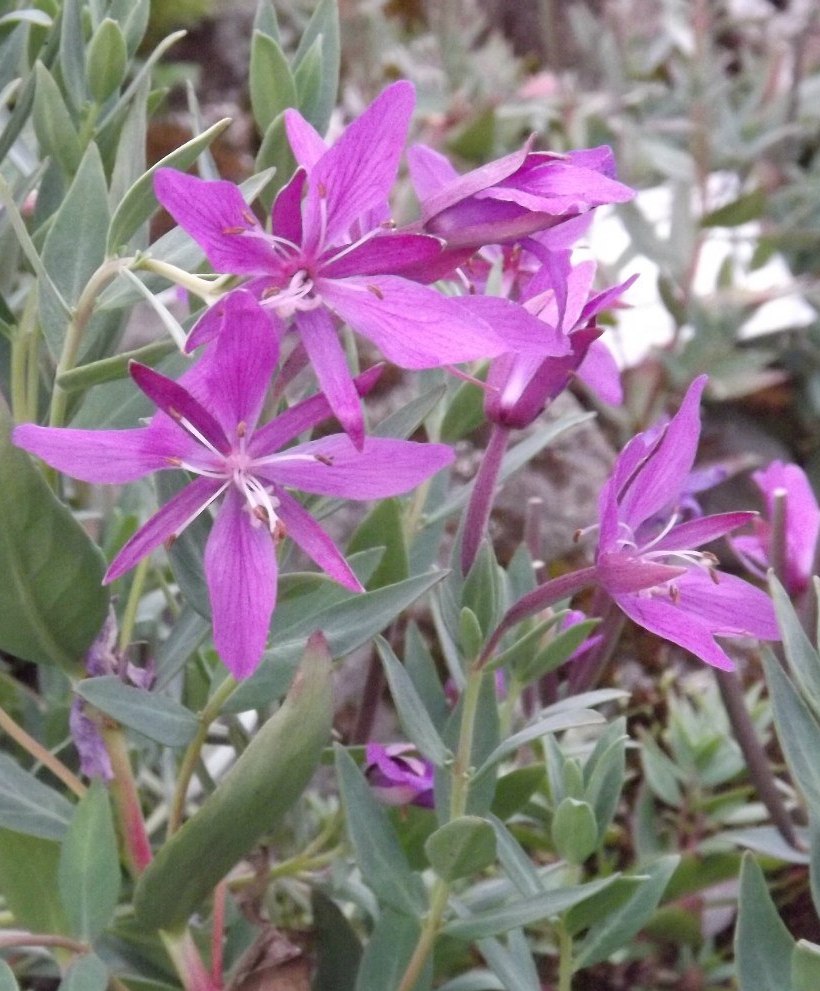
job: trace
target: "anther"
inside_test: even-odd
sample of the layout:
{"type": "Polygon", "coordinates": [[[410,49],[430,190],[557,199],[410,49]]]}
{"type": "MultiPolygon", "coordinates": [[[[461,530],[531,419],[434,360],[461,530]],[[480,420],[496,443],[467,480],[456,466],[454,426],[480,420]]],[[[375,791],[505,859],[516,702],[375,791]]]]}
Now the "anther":
{"type": "Polygon", "coordinates": [[[223,228],[222,233],[225,235],[237,235],[245,233],[246,230],[247,229],[241,226],[234,226],[223,228]]]}
{"type": "Polygon", "coordinates": [[[320,454],[315,454],[314,456],[315,460],[319,462],[328,466],[333,466],[333,461],[332,457],[326,455],[320,454]]]}
{"type": "Polygon", "coordinates": [[[369,291],[380,300],[384,300],[384,295],[381,289],[376,285],[372,284],[368,284],[366,287],[368,291],[369,291]]]}
{"type": "Polygon", "coordinates": [[[169,551],[177,540],[177,534],[173,533],[163,542],[163,546],[167,553],[169,551]]]}
{"type": "Polygon", "coordinates": [[[236,431],[237,435],[240,439],[245,437],[247,430],[247,425],[245,421],[240,421],[237,425],[236,431]]]}

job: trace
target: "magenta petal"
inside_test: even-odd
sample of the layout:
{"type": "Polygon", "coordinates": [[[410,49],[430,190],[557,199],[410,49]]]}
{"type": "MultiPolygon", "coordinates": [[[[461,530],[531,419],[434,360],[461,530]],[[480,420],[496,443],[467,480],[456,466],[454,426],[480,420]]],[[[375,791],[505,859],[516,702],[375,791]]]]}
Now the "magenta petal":
{"type": "Polygon", "coordinates": [[[334,414],[359,449],[362,445],[364,436],[364,421],[358,394],[352,380],[344,351],[339,341],[337,332],[329,315],[322,308],[300,312],[297,316],[296,321],[302,341],[322,390],[334,414]]]}
{"type": "Polygon", "coordinates": [[[685,550],[699,547],[753,521],[758,515],[753,512],[729,512],[689,520],[674,527],[661,539],[651,545],[653,550],[685,550]]]}
{"type": "Polygon", "coordinates": [[[455,298],[451,301],[464,310],[465,314],[473,314],[485,321],[505,344],[508,351],[523,352],[533,352],[541,357],[569,355],[571,349],[569,338],[554,326],[535,316],[519,304],[500,297],[471,295],[455,298]]]}
{"type": "Polygon", "coordinates": [[[684,576],[687,570],[685,567],[668,565],[644,560],[639,557],[632,557],[620,552],[611,553],[603,552],[598,555],[595,566],[599,583],[613,597],[629,594],[654,587],[684,576]]]}
{"type": "Polygon", "coordinates": [[[342,434],[336,434],[293,447],[272,458],[268,465],[256,469],[259,475],[271,481],[315,494],[365,500],[394,496],[411,490],[454,460],[454,452],[446,445],[430,444],[376,437],[366,437],[362,449],[358,451],[348,437],[342,434]]]}
{"type": "Polygon", "coordinates": [[[414,144],[407,150],[407,160],[412,185],[419,200],[423,202],[439,192],[449,184],[458,181],[460,177],[456,169],[444,155],[422,144],[414,144]]]}
{"type": "Polygon", "coordinates": [[[277,583],[277,567],[275,549],[270,531],[264,525],[254,525],[239,492],[231,486],[217,516],[205,549],[205,572],[211,601],[214,644],[221,659],[237,679],[245,678],[256,669],[264,651],[276,599],[277,583]]]}
{"type": "MultiPolygon", "coordinates": [[[[249,454],[255,458],[278,451],[285,445],[304,432],[332,416],[333,412],[324,393],[318,393],[282,411],[277,417],[255,431],[249,445],[249,454]]],[[[380,378],[384,365],[380,364],[372,367],[358,376],[353,381],[357,394],[363,396],[368,394],[380,378]]]]}
{"type": "Polygon", "coordinates": [[[104,583],[110,583],[134,566],[143,558],[162,544],[178,535],[216,496],[224,484],[223,480],[200,477],[194,480],[164,504],[127,542],[113,560],[104,577],[104,583]]]}
{"type": "Polygon", "coordinates": [[[33,424],[23,424],[13,429],[12,442],[33,454],[55,469],[80,480],[93,483],[122,484],[141,478],[154,471],[171,467],[169,459],[178,455],[178,444],[167,447],[152,443],[146,428],[115,430],[92,430],[44,427],[33,424]]]}
{"type": "Polygon", "coordinates": [[[692,569],[675,582],[675,599],[662,594],[649,596],[631,595],[616,596],[616,601],[626,614],[644,628],[690,651],[707,663],[725,670],[732,670],[734,666],[726,654],[714,641],[713,636],[749,636],[767,640],[777,640],[780,636],[771,600],[762,591],[733,576],[719,572],[717,584],[703,571],[692,569]]]}
{"type": "Polygon", "coordinates": [[[279,355],[278,340],[267,314],[250,293],[240,290],[230,293],[224,302],[225,311],[224,328],[203,358],[204,370],[203,388],[214,415],[231,442],[235,442],[237,428],[241,423],[248,434],[254,431],[279,355]]]}
{"type": "Polygon", "coordinates": [[[279,191],[274,202],[272,213],[272,224],[274,234],[291,242],[295,245],[299,245],[302,240],[302,227],[301,210],[302,196],[306,178],[305,169],[299,168],[288,183],[279,191]]]}
{"type": "Polygon", "coordinates": [[[350,590],[356,592],[365,591],[349,565],[333,542],[319,525],[297,500],[284,491],[277,489],[279,504],[277,510],[286,528],[288,534],[301,549],[334,580],[350,590]]]}
{"type": "Polygon", "coordinates": [[[623,401],[623,392],[620,377],[620,369],[606,344],[601,339],[592,342],[576,372],[578,378],[595,394],[604,402],[614,405],[620,405],[623,401]]]}
{"type": "Polygon", "coordinates": [[[459,300],[445,297],[434,290],[395,276],[374,276],[341,280],[319,280],[317,290],[328,305],[356,330],[373,341],[391,362],[401,367],[420,369],[494,356],[508,349],[503,342],[484,321],[465,312],[459,300]]]}
{"type": "Polygon", "coordinates": [[[204,408],[184,386],[149,367],[132,360],[129,364],[129,371],[137,386],[167,415],[175,422],[191,424],[207,442],[222,453],[227,453],[230,445],[222,427],[209,411],[204,408]]]}
{"type": "Polygon", "coordinates": [[[378,206],[386,199],[395,180],[415,100],[413,85],[406,81],[399,81],[385,89],[360,117],[353,121],[334,145],[320,158],[309,172],[307,195],[304,208],[305,249],[309,252],[337,243],[361,214],[378,206]]]}
{"type": "Polygon", "coordinates": [[[700,376],[691,383],[678,411],[668,424],[656,446],[619,498],[620,506],[620,518],[634,528],[669,505],[670,501],[677,498],[693,465],[699,439],[700,427],[699,403],[707,381],[707,376],[700,376]]]}
{"type": "Polygon", "coordinates": [[[391,274],[401,274],[405,268],[413,269],[430,265],[442,252],[442,242],[428,234],[385,233],[372,237],[350,250],[343,250],[321,264],[321,276],[328,278],[340,278],[352,275],[391,274]]]}
{"type": "Polygon", "coordinates": [[[505,179],[521,167],[530,152],[531,139],[523,148],[508,155],[484,165],[460,177],[429,197],[425,197],[422,208],[425,221],[505,179]]]}
{"type": "Polygon", "coordinates": [[[272,243],[268,240],[237,186],[227,181],[205,181],[173,169],[163,168],[154,173],[154,188],[157,198],[177,223],[185,229],[202,248],[211,263],[217,271],[243,275],[261,274],[279,267],[272,243]]]}
{"type": "Polygon", "coordinates": [[[289,144],[299,166],[308,173],[313,169],[321,158],[329,150],[327,144],[312,125],[295,108],[287,108],[284,113],[285,128],[289,144]]]}

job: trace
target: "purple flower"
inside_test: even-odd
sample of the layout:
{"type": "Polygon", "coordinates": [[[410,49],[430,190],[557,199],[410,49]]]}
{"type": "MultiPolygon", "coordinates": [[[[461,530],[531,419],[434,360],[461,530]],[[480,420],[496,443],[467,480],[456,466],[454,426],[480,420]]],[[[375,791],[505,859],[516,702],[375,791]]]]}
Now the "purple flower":
{"type": "Polygon", "coordinates": [[[806,592],[813,572],[818,538],[820,531],[820,508],[810,483],[804,471],[795,464],[773,461],[765,469],[754,472],[752,476],[765,501],[768,520],[758,518],[753,521],[754,534],[733,537],[732,545],[748,568],[759,577],[765,577],[766,570],[771,566],[772,527],[776,498],[785,499],[785,522],[784,573],[781,577],[789,594],[796,596],[806,592]]]}
{"type": "Polygon", "coordinates": [[[289,491],[291,487],[315,494],[366,500],[405,493],[452,461],[452,452],[446,446],[368,437],[359,451],[343,433],[282,449],[331,412],[323,396],[315,396],[260,427],[258,420],[278,354],[278,344],[263,313],[251,295],[238,291],[225,302],[228,326],[197,364],[177,383],[145,366],[131,363],[132,378],[160,409],[147,427],[124,430],[55,429],[26,424],[16,428],[13,441],[58,469],[88,482],[122,484],[166,468],[179,468],[198,476],[165,504],[121,549],[103,579],[110,583],[159,546],[170,541],[213,502],[221,501],[205,550],[205,575],[210,595],[216,650],[236,677],[245,677],[254,670],[263,653],[276,597],[278,540],[286,533],[331,577],[351,590],[361,591],[360,583],[334,544],[289,491]]]}
{"type": "Polygon", "coordinates": [[[633,282],[634,278],[595,295],[589,295],[596,266],[592,261],[571,266],[569,251],[544,253],[545,263],[529,285],[524,306],[543,322],[545,329],[556,330],[568,340],[570,352],[563,356],[542,356],[532,350],[525,352],[509,352],[493,360],[488,374],[485,413],[492,422],[511,428],[525,428],[539,416],[546,405],[566,388],[572,375],[576,375],[606,402],[617,404],[622,401],[619,370],[608,348],[598,339],[602,331],[595,325],[595,318],[600,311],[612,305],[633,282]]]}
{"type": "Polygon", "coordinates": [[[408,150],[411,178],[422,208],[421,229],[444,239],[449,251],[470,253],[483,245],[517,241],[578,216],[599,205],[631,200],[635,193],[614,178],[614,159],[608,147],[572,151],[565,155],[531,151],[532,139],[522,149],[460,176],[444,156],[423,145],[415,145],[408,150]]]}
{"type": "Polygon", "coordinates": [[[413,744],[407,743],[381,744],[369,743],[366,748],[365,776],[378,799],[384,804],[396,806],[411,804],[427,808],[434,808],[434,768],[430,762],[419,756],[413,744]]]}
{"type": "MultiPolygon", "coordinates": [[[[273,204],[271,234],[265,231],[234,184],[225,181],[207,182],[167,168],[156,172],[154,189],[160,202],[201,246],[215,270],[249,277],[248,287],[262,302],[281,336],[286,325],[296,332],[335,415],[357,446],[362,447],[364,432],[362,413],[336,327],[340,320],[373,342],[392,363],[408,369],[430,368],[495,355],[506,349],[495,330],[462,299],[449,298],[418,282],[440,277],[441,240],[424,234],[393,231],[386,217],[386,199],[395,179],[414,102],[413,87],[405,81],[388,87],[329,149],[296,110],[285,111],[286,128],[300,167],[273,204]]],[[[194,329],[188,346],[194,347],[212,338],[220,329],[224,308],[217,303],[194,329]]]]}
{"type": "Polygon", "coordinates": [[[679,497],[691,474],[700,434],[699,401],[707,380],[702,375],[692,383],[675,417],[634,437],[621,452],[599,498],[598,544],[594,566],[547,581],[510,607],[485,648],[488,657],[505,632],[520,621],[592,585],[598,585],[636,624],[686,649],[710,665],[733,671],[733,662],[716,642],[715,636],[747,636],[776,641],[780,636],[771,600],[763,592],[735,576],[717,570],[715,555],[696,549],[751,521],[756,513],[736,512],[682,520],[679,497]]]}
{"type": "Polygon", "coordinates": [[[760,590],[734,576],[716,570],[715,556],[695,549],[750,521],[755,514],[744,512],[727,513],[681,521],[676,501],[693,467],[700,432],[699,401],[707,380],[703,375],[692,383],[676,415],[659,429],[635,436],[621,453],[599,499],[600,528],[595,568],[597,582],[630,618],[644,628],[684,648],[715,667],[731,671],[734,664],[714,640],[715,636],[750,636],[766,640],[780,639],[771,600],[760,590]]]}

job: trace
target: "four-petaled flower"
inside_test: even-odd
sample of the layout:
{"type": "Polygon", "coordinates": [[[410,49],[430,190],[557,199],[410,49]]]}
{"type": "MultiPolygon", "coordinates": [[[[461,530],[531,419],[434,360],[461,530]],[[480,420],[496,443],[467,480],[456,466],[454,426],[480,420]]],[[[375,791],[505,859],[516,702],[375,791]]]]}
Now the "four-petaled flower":
{"type": "Polygon", "coordinates": [[[700,433],[699,402],[707,380],[702,375],[692,383],[676,415],[663,426],[637,435],[629,442],[619,456],[599,499],[600,526],[595,568],[597,582],[632,620],[646,629],[682,647],[715,667],[731,671],[735,665],[713,638],[717,636],[750,636],[765,640],[780,639],[772,605],[767,595],[739,578],[716,570],[716,557],[696,549],[748,522],[756,515],[742,511],[682,520],[677,503],[693,465],[700,433]]]}
{"type": "MultiPolygon", "coordinates": [[[[249,277],[246,287],[262,301],[280,335],[288,328],[295,330],[334,413],[357,447],[363,444],[364,426],[360,405],[337,332],[335,317],[372,341],[391,362],[403,368],[422,369],[487,357],[532,342],[546,353],[565,353],[566,345],[556,336],[552,352],[535,320],[510,302],[499,300],[479,313],[468,298],[448,297],[421,283],[441,277],[442,242],[428,234],[393,231],[383,207],[395,178],[414,102],[413,86],[399,81],[385,90],[330,148],[296,110],[285,111],[286,128],[300,166],[274,202],[271,234],[264,230],[234,183],[206,181],[167,168],[157,171],[154,184],[157,198],[179,224],[198,242],[217,271],[249,277]]],[[[194,329],[188,342],[191,349],[219,334],[225,305],[217,302],[194,329]]]]}
{"type": "Polygon", "coordinates": [[[215,648],[236,677],[245,677],[255,669],[263,653],[276,598],[278,541],[286,533],[331,577],[353,591],[363,587],[331,540],[289,491],[291,487],[315,494],[364,500],[397,495],[415,487],[454,459],[448,446],[367,437],[359,451],[343,433],[285,448],[292,440],[331,413],[324,396],[312,397],[264,425],[257,424],[278,355],[278,342],[257,302],[246,292],[236,292],[226,300],[226,328],[189,372],[176,382],[143,365],[131,364],[132,378],[160,409],[147,427],[122,430],[87,430],[20,425],[14,432],[14,442],[63,472],[92,483],[128,483],[160,469],[179,468],[197,476],[171,499],[126,543],[109,567],[104,581],[114,581],[157,547],[171,540],[218,498],[222,500],[205,548],[205,574],[211,601],[215,648]]]}

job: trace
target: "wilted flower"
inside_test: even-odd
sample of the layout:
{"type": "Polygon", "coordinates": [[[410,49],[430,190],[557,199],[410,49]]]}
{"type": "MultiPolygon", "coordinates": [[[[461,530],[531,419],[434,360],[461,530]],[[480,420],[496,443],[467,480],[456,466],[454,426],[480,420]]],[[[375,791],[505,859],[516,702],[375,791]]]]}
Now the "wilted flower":
{"type": "Polygon", "coordinates": [[[366,757],[364,773],[374,793],[382,803],[395,806],[411,804],[427,808],[434,808],[434,769],[431,763],[419,755],[412,743],[396,743],[384,745],[370,742],[366,748],[366,757]]]}
{"type": "Polygon", "coordinates": [[[253,671],[262,656],[275,603],[278,568],[275,548],[286,533],[335,580],[355,592],[363,587],[331,540],[289,491],[291,487],[315,494],[366,500],[405,493],[451,462],[454,454],[446,446],[368,437],[358,451],[346,435],[338,434],[283,449],[294,438],[330,414],[324,397],[313,397],[260,427],[258,420],[278,354],[278,343],[256,301],[241,291],[225,302],[229,324],[196,366],[176,383],[148,367],[132,363],[132,378],[160,409],[147,427],[124,430],[89,430],[50,428],[27,424],[15,428],[13,441],[59,470],[88,482],[121,484],[156,471],[176,467],[198,476],[168,501],[122,548],[107,571],[104,581],[113,581],[162,544],[167,544],[211,504],[222,499],[205,550],[205,575],[210,595],[216,650],[236,677],[245,677],[253,671]]]}

